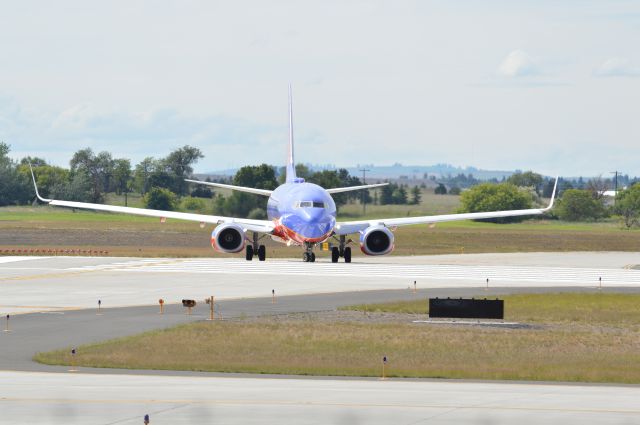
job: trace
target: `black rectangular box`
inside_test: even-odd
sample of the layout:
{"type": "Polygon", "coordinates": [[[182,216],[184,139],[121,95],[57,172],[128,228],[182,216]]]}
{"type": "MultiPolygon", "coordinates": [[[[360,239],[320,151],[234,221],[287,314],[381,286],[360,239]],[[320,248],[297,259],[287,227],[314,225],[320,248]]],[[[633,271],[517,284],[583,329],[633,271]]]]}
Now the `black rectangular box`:
{"type": "Polygon", "coordinates": [[[504,319],[504,300],[470,299],[453,299],[429,298],[429,317],[434,318],[473,318],[496,319],[504,319]]]}

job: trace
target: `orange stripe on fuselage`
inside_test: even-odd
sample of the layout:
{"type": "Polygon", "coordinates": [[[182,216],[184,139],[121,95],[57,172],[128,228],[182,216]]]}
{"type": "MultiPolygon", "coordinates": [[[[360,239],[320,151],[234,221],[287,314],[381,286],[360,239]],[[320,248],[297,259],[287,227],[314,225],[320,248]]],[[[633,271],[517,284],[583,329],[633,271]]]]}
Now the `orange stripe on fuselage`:
{"type": "Polygon", "coordinates": [[[327,239],[330,235],[332,231],[329,232],[319,237],[313,238],[308,238],[303,236],[291,229],[287,227],[280,223],[277,223],[276,227],[273,232],[274,235],[279,237],[285,240],[290,240],[298,244],[304,244],[305,242],[312,243],[318,243],[323,241],[327,239]]]}

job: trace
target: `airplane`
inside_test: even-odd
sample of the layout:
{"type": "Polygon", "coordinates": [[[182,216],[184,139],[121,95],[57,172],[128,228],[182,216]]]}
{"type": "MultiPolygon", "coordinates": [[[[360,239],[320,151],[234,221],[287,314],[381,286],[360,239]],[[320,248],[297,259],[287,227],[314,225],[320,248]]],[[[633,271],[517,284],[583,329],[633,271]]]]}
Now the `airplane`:
{"type": "Polygon", "coordinates": [[[342,257],[345,263],[350,263],[352,256],[349,235],[358,234],[360,249],[364,254],[375,256],[389,254],[395,248],[394,231],[399,226],[426,224],[463,220],[482,219],[544,214],[553,208],[558,179],[556,179],[550,203],[546,208],[452,214],[412,217],[347,221],[338,221],[336,206],[331,194],[374,188],[389,184],[383,183],[326,189],[296,176],[294,157],[292,85],[289,85],[289,139],[285,183],[273,190],[261,189],[187,179],[191,183],[235,190],[268,197],[267,210],[268,220],[259,220],[137,208],[49,199],[40,196],[34,175],[31,169],[36,195],[39,200],[50,205],[78,209],[85,209],[154,217],[159,217],[163,222],[167,218],[214,224],[216,225],[211,235],[211,246],[221,253],[238,253],[244,250],[246,260],[251,261],[256,255],[259,261],[266,261],[266,247],[259,241],[266,236],[290,246],[302,246],[304,262],[316,262],[314,247],[332,238],[339,243],[331,248],[331,261],[336,264],[342,257]]]}

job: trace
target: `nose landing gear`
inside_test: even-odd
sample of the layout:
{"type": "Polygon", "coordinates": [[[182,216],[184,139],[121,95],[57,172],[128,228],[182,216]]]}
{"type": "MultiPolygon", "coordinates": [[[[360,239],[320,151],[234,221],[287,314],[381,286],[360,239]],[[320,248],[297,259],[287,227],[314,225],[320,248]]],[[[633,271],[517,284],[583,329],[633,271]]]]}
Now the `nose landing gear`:
{"type": "Polygon", "coordinates": [[[303,262],[315,262],[316,258],[315,253],[313,253],[313,244],[309,243],[305,243],[305,251],[303,254],[303,262]]]}

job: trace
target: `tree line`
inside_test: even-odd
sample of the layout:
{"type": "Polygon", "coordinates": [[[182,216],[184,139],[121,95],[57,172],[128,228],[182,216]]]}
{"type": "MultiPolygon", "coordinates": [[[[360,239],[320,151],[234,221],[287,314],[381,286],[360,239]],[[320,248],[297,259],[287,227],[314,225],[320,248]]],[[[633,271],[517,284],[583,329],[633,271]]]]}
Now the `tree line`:
{"type": "MultiPolygon", "coordinates": [[[[173,151],[164,158],[147,157],[134,166],[125,158],[115,158],[107,151],[95,153],[90,147],[75,152],[66,168],[53,165],[38,157],[26,157],[18,161],[11,159],[9,145],[0,141],[0,206],[29,204],[36,197],[32,187],[29,163],[33,166],[40,193],[44,197],[76,201],[98,203],[103,202],[106,193],[125,195],[134,192],[141,195],[147,208],[170,210],[180,209],[214,214],[261,219],[266,217],[266,198],[236,191],[227,196],[218,195],[210,187],[190,184],[184,180],[192,176],[194,164],[204,156],[198,148],[186,145],[173,151]],[[213,199],[208,208],[206,198],[213,199]]],[[[568,221],[596,221],[615,216],[620,218],[627,228],[640,226],[640,182],[623,175],[620,181],[629,181],[629,186],[618,193],[612,206],[607,203],[604,193],[611,185],[611,181],[602,178],[570,180],[559,179],[558,200],[551,216],[568,221]]],[[[535,205],[543,206],[542,198],[550,198],[555,181],[530,171],[516,173],[501,182],[478,183],[470,176],[458,175],[455,179],[456,183],[475,184],[462,192],[460,212],[475,212],[530,208],[535,205]]],[[[420,204],[422,195],[421,187],[392,183],[375,191],[355,191],[333,195],[338,207],[358,201],[381,205],[396,204],[420,204]]],[[[273,190],[285,180],[284,168],[262,164],[240,168],[233,177],[220,182],[243,186],[273,190]]],[[[346,169],[314,171],[299,163],[295,168],[299,177],[327,188],[363,185],[359,178],[351,175],[346,169]]],[[[441,183],[434,190],[435,194],[460,193],[458,186],[447,188],[441,183]]],[[[500,222],[518,221],[520,217],[493,220],[500,222]]]]}

